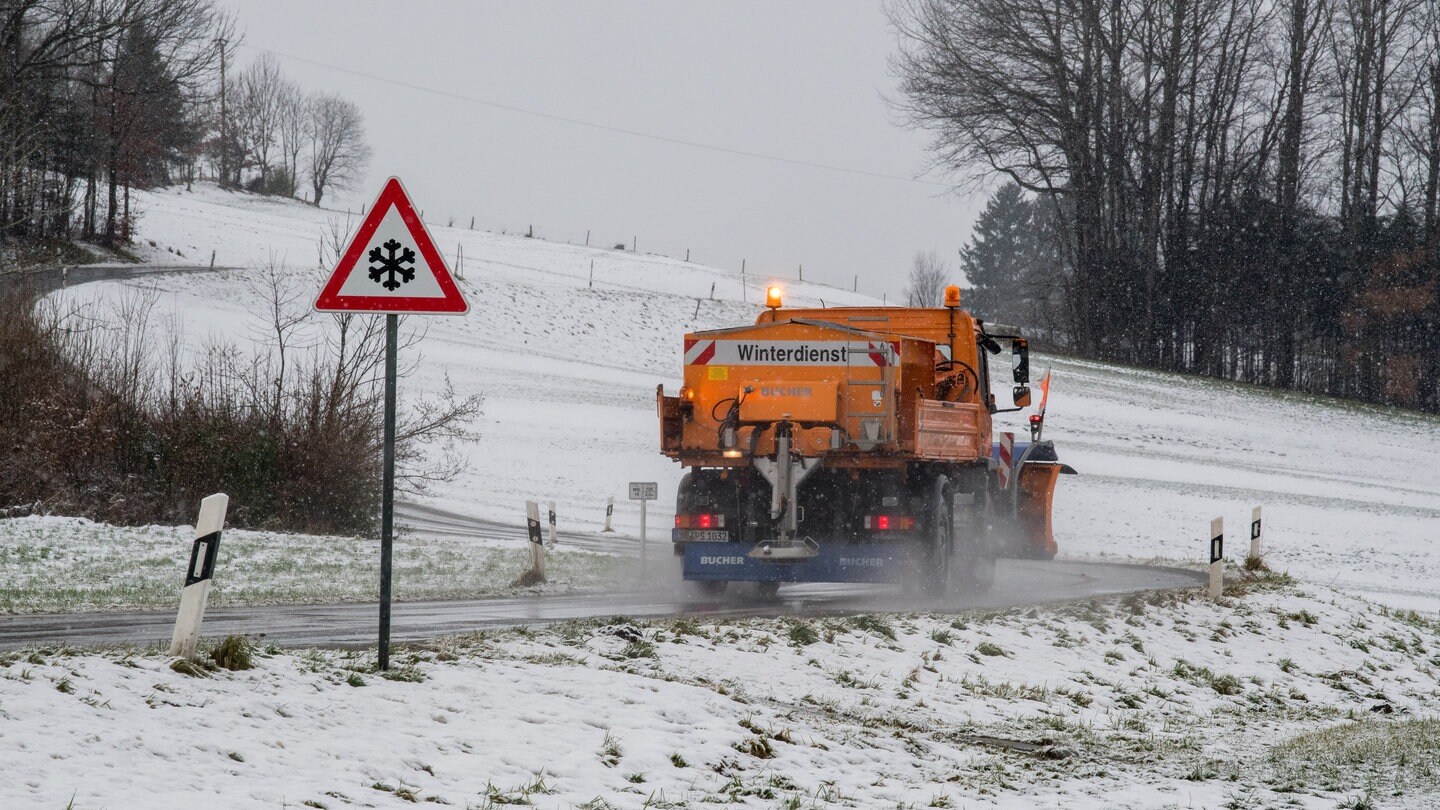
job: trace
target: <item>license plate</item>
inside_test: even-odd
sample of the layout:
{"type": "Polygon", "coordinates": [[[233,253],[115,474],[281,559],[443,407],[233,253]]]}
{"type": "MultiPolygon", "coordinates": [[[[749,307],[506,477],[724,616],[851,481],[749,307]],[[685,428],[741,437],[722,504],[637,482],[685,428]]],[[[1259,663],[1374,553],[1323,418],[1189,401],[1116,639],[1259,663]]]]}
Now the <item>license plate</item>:
{"type": "Polygon", "coordinates": [[[706,542],[722,542],[729,541],[730,537],[728,530],[681,530],[679,539],[683,541],[706,542]]]}

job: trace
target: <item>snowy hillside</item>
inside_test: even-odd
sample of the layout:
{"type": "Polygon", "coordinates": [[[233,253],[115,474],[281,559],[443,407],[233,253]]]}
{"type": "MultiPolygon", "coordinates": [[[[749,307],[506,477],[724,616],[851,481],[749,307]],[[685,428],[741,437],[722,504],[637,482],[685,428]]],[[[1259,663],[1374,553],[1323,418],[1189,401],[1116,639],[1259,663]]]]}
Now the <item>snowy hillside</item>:
{"type": "MultiPolygon", "coordinates": [[[[407,807],[422,801],[475,809],[517,804],[550,808],[847,807],[1440,807],[1436,677],[1440,662],[1440,477],[1427,466],[1440,449],[1437,419],[1086,362],[1039,358],[1055,372],[1046,434],[1081,475],[1062,478],[1055,509],[1061,555],[1192,564],[1201,560],[1211,517],[1227,518],[1231,562],[1243,555],[1251,506],[1265,507],[1268,563],[1295,576],[1232,584],[1221,602],[1170,591],[990,613],[636,622],[622,617],[512,630],[399,648],[390,674],[375,671],[374,651],[258,650],[253,669],[180,672],[158,650],[79,651],[48,647],[0,654],[0,807],[407,807]]],[[[401,396],[438,391],[447,375],[461,394],[485,392],[483,439],[468,451],[471,471],[427,496],[436,508],[518,525],[524,498],[556,499],[563,525],[595,530],[612,495],[622,534],[638,527],[623,485],[631,479],[662,482],[651,539],[661,538],[679,470],[656,452],[655,384],[678,385],[682,332],[752,321],[765,277],[746,277],[667,258],[430,225],[447,258],[463,253],[468,318],[429,318],[401,396]]],[[[282,263],[294,306],[309,307],[324,273],[317,248],[334,213],[203,189],[136,195],[154,263],[200,269],[67,289],[57,299],[107,304],[144,290],[157,297],[157,314],[194,349],[215,335],[245,342],[263,334],[261,267],[282,263]]],[[[57,592],[7,610],[51,610],[87,603],[152,605],[162,602],[184,551],[184,529],[158,527],[124,530],[67,518],[3,521],[0,571],[25,571],[12,586],[57,592]]],[[[373,570],[334,556],[334,539],[232,532],[234,580],[217,594],[236,603],[366,598],[359,586],[306,595],[297,567],[373,584],[373,570]]],[[[480,592],[511,577],[513,542],[457,534],[407,537],[396,546],[402,584],[445,572],[437,593],[480,592]]],[[[851,293],[785,279],[791,303],[874,304],[851,293]]],[[[565,566],[600,569],[612,555],[574,556],[565,566]]],[[[605,572],[567,573],[580,588],[607,580],[605,572]]],[[[1025,415],[1010,414],[1001,425],[1020,431],[1025,415]]]]}
{"type": "MultiPolygon", "coordinates": [[[[1230,557],[1244,556],[1251,507],[1264,506],[1271,563],[1302,578],[1357,589],[1397,607],[1440,610],[1440,477],[1425,465],[1440,454],[1440,420],[1198,379],[1043,357],[1034,364],[1056,370],[1046,434],[1081,475],[1061,479],[1054,512],[1062,556],[1197,561],[1202,557],[1211,517],[1227,518],[1230,557]]],[[[425,329],[413,375],[401,382],[400,396],[439,389],[447,374],[460,394],[485,393],[482,440],[468,451],[472,469],[459,480],[432,492],[430,503],[467,515],[520,524],[525,498],[557,501],[562,523],[598,529],[607,497],[617,497],[617,526],[637,532],[639,515],[624,496],[627,480],[658,480],[662,486],[651,538],[662,537],[680,468],[658,454],[653,392],[657,383],[678,387],[683,332],[751,322],[769,276],[737,274],[669,258],[428,224],[472,305],[470,316],[409,319],[410,327],[425,329]]],[[[283,263],[299,307],[308,306],[329,268],[320,269],[320,246],[332,223],[345,224],[345,214],[199,187],[138,194],[137,205],[155,263],[209,265],[234,268],[87,285],[64,293],[79,299],[116,300],[129,288],[154,289],[192,347],[217,333],[242,341],[264,333],[256,268],[283,263]]],[[[875,300],[842,290],[780,277],[790,304],[873,305],[875,300]]],[[[1000,416],[1000,424],[1023,432],[1023,415],[1000,416]]]]}

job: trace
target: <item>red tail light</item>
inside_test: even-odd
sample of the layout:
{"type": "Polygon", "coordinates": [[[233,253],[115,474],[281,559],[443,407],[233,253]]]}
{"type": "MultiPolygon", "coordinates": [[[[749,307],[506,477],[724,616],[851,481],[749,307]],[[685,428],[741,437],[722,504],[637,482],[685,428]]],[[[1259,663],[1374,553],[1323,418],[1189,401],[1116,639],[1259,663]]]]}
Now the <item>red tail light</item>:
{"type": "Polygon", "coordinates": [[[697,514],[676,514],[675,519],[675,528],[684,529],[712,529],[725,528],[725,518],[723,514],[717,513],[699,513],[697,514]]]}
{"type": "Polygon", "coordinates": [[[912,516],[880,514],[865,516],[863,524],[865,529],[875,531],[906,531],[913,530],[915,526],[915,520],[912,516]]]}

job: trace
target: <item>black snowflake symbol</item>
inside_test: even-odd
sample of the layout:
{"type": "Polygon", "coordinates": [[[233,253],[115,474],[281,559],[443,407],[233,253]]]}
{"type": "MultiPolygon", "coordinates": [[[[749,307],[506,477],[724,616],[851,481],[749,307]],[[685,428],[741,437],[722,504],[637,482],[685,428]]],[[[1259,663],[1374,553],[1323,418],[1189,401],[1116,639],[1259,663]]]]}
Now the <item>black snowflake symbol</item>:
{"type": "Polygon", "coordinates": [[[415,253],[407,247],[400,253],[401,243],[391,238],[382,245],[388,252],[388,257],[382,252],[381,247],[372,248],[367,255],[371,262],[379,262],[378,266],[372,265],[369,269],[369,277],[372,281],[381,282],[386,289],[392,291],[398,289],[402,283],[407,283],[414,279],[415,273],[413,266],[415,259],[415,253]],[[389,275],[382,282],[381,277],[389,275]]]}

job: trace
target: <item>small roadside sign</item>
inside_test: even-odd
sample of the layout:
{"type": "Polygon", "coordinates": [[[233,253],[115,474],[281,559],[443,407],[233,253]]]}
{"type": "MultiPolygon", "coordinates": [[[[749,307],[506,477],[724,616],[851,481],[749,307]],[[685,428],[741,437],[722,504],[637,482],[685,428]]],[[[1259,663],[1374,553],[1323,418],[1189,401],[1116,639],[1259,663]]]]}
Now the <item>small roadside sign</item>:
{"type": "Polygon", "coordinates": [[[629,499],[634,500],[646,501],[658,499],[658,486],[657,482],[629,482],[629,499]]]}
{"type": "Polygon", "coordinates": [[[408,314],[466,314],[468,305],[398,178],[390,177],[315,301],[315,310],[329,312],[408,314]]]}

